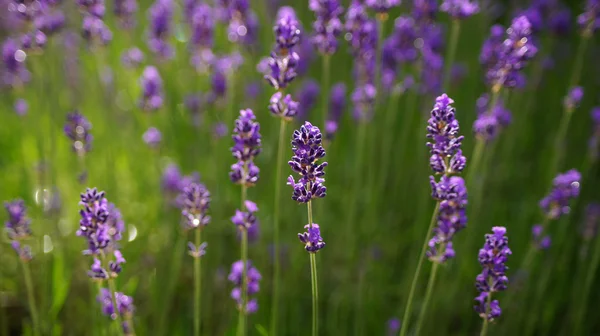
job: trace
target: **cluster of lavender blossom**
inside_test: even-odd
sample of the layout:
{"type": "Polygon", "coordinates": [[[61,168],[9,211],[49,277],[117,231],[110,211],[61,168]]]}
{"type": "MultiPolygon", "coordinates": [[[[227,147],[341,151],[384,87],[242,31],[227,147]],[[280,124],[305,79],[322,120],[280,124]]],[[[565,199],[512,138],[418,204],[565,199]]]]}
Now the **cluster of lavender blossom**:
{"type": "Polygon", "coordinates": [[[64,128],[64,132],[68,138],[72,141],[72,149],[78,156],[82,157],[91,150],[91,146],[93,138],[90,132],[92,125],[82,114],[76,111],[67,115],[67,119],[64,128]]]}
{"type": "Polygon", "coordinates": [[[247,295],[253,295],[257,294],[260,288],[259,283],[262,277],[256,268],[252,266],[251,261],[247,261],[246,265],[242,262],[244,261],[240,260],[233,263],[227,279],[234,284],[234,288],[231,293],[231,297],[237,302],[238,310],[242,311],[246,314],[250,314],[255,313],[258,309],[258,302],[256,298],[251,299],[243,306],[242,289],[243,283],[246,282],[246,291],[247,295]],[[244,273],[246,279],[244,281],[244,273]]]}
{"type": "MultiPolygon", "coordinates": [[[[325,174],[324,168],[327,166],[327,162],[319,162],[326,154],[322,144],[322,135],[320,129],[309,122],[305,122],[299,129],[294,131],[291,142],[293,154],[292,158],[288,163],[293,171],[299,174],[302,177],[296,182],[292,175],[288,177],[288,185],[292,186],[293,190],[292,199],[300,203],[308,203],[317,198],[322,198],[326,196],[326,187],[322,184],[326,181],[323,177],[325,174]]],[[[306,232],[297,234],[300,240],[305,245],[305,249],[309,252],[316,252],[325,246],[325,244],[320,234],[320,229],[317,223],[310,223],[305,226],[306,232]]]]}
{"type": "MultiPolygon", "coordinates": [[[[79,204],[83,207],[80,211],[80,220],[77,235],[85,238],[87,242],[87,247],[82,254],[92,256],[94,261],[88,273],[89,278],[99,281],[111,281],[121,273],[123,265],[126,261],[119,249],[119,243],[125,228],[119,209],[113,204],[108,202],[103,191],[99,191],[95,188],[87,188],[85,192],[81,194],[79,204]]],[[[98,300],[102,305],[102,311],[113,319],[134,313],[133,299],[119,292],[112,292],[107,289],[102,289],[98,296],[98,300]],[[117,305],[116,310],[113,303],[117,305]],[[107,301],[107,297],[112,298],[107,301]]],[[[128,318],[123,323],[123,330],[129,335],[132,328],[128,318]]]]}
{"type": "Polygon", "coordinates": [[[309,9],[315,13],[316,19],[313,23],[314,34],[312,38],[312,42],[318,52],[323,55],[332,55],[338,50],[338,42],[337,40],[342,31],[343,26],[339,17],[342,13],[343,9],[338,0],[309,0],[309,9]]]}
{"type": "Polygon", "coordinates": [[[27,212],[23,199],[18,199],[10,202],[5,202],[4,205],[8,215],[8,219],[5,223],[5,229],[9,239],[10,239],[12,247],[22,261],[27,262],[32,259],[32,255],[30,246],[26,244],[23,244],[23,241],[31,237],[32,232],[30,227],[31,221],[27,216],[27,212]]]}
{"type": "Polygon", "coordinates": [[[104,0],[78,0],[77,4],[83,16],[82,25],[82,35],[91,46],[103,46],[108,44],[112,40],[113,34],[103,20],[105,15],[105,5],[104,0]]]}
{"type": "Polygon", "coordinates": [[[512,114],[504,105],[503,101],[501,99],[497,99],[494,106],[491,106],[492,102],[490,100],[489,94],[486,93],[479,97],[476,102],[478,117],[473,124],[473,131],[477,138],[487,141],[490,141],[496,138],[501,130],[509,126],[512,121],[512,114]]]}
{"type": "MultiPolygon", "coordinates": [[[[211,195],[205,185],[192,178],[187,185],[183,186],[180,193],[176,199],[176,203],[181,210],[182,217],[183,219],[182,224],[184,231],[195,230],[203,230],[210,222],[211,218],[208,212],[211,200],[211,195]]],[[[191,256],[195,258],[199,258],[205,254],[206,244],[204,243],[197,245],[189,241],[188,246],[188,251],[191,256]]]]}
{"type": "Polygon", "coordinates": [[[436,175],[443,175],[438,182],[434,176],[430,176],[430,182],[432,189],[432,196],[439,204],[439,211],[437,221],[437,225],[434,229],[434,235],[429,242],[429,248],[427,255],[431,261],[442,263],[456,255],[452,245],[452,239],[456,233],[464,228],[467,223],[466,211],[467,199],[467,190],[463,178],[454,175],[462,172],[466,165],[466,157],[462,155],[461,149],[463,136],[459,136],[459,124],[455,117],[455,109],[451,105],[454,101],[445,94],[443,94],[437,98],[429,119],[427,129],[427,138],[434,141],[426,143],[430,150],[430,166],[436,175]]]}
{"type": "Polygon", "coordinates": [[[486,234],[484,247],[479,250],[478,260],[483,268],[482,273],[477,275],[475,284],[477,289],[480,293],[475,299],[475,304],[474,309],[483,319],[491,321],[497,318],[501,315],[501,309],[497,300],[491,300],[493,293],[503,291],[507,288],[508,280],[506,273],[508,268],[505,264],[509,255],[513,254],[508,246],[508,240],[505,227],[492,227],[492,234],[486,234]]]}

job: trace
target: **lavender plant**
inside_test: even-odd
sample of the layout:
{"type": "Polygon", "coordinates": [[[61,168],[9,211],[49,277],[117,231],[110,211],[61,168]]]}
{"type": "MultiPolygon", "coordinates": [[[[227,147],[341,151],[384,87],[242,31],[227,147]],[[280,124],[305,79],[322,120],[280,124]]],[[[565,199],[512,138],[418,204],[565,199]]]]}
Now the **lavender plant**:
{"type": "Polygon", "coordinates": [[[406,335],[411,314],[412,303],[416,286],[424,258],[426,255],[433,263],[426,294],[415,332],[419,334],[433,289],[439,264],[455,256],[452,244],[452,239],[455,234],[466,226],[467,221],[465,208],[467,204],[467,192],[464,180],[460,176],[453,176],[462,172],[466,165],[466,159],[462,154],[461,146],[464,137],[459,135],[459,124],[455,117],[455,109],[451,104],[455,102],[444,93],[437,98],[429,119],[427,129],[427,138],[432,139],[427,145],[430,149],[430,166],[435,175],[442,175],[438,183],[434,176],[430,176],[430,182],[432,189],[432,196],[436,201],[436,203],[430,224],[427,231],[426,239],[422,248],[413,278],[403,319],[403,324],[400,335],[406,335]],[[430,238],[432,231],[434,236],[430,238]]]}
{"type": "Polygon", "coordinates": [[[326,187],[322,184],[326,181],[323,177],[325,173],[324,168],[328,165],[327,162],[318,162],[326,155],[325,150],[322,146],[322,135],[319,128],[307,121],[299,129],[294,131],[292,138],[292,150],[293,154],[292,158],[288,163],[294,172],[298,173],[302,177],[296,182],[291,174],[288,178],[288,183],[293,189],[292,199],[297,202],[307,204],[308,220],[309,223],[303,227],[308,231],[298,234],[299,239],[305,246],[306,251],[309,252],[311,269],[312,301],[313,314],[312,321],[312,336],[318,335],[318,281],[316,263],[316,253],[326,245],[321,237],[319,225],[313,222],[312,209],[312,200],[318,198],[322,198],[326,196],[326,187]]]}

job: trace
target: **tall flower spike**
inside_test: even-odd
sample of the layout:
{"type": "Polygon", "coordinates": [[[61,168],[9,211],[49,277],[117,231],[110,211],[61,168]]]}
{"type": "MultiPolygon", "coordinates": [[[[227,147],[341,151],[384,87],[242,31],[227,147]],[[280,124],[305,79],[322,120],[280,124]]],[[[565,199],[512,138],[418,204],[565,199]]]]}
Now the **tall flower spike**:
{"type": "Polygon", "coordinates": [[[5,223],[5,227],[8,237],[11,241],[11,246],[22,260],[26,262],[31,260],[32,258],[31,248],[27,245],[22,244],[21,241],[31,236],[32,232],[30,226],[31,221],[27,216],[24,200],[18,199],[10,202],[5,202],[4,206],[8,215],[8,219],[5,223]]]}
{"type": "Polygon", "coordinates": [[[195,229],[201,229],[209,224],[211,218],[208,214],[208,210],[210,206],[211,199],[211,195],[204,185],[200,183],[193,182],[184,187],[178,198],[177,202],[182,210],[181,213],[184,219],[184,228],[188,230],[195,229]]]}
{"type": "Polygon", "coordinates": [[[300,24],[297,18],[294,10],[290,7],[284,6],[279,9],[277,17],[277,21],[274,27],[275,39],[276,37],[277,50],[284,53],[291,49],[300,42],[301,32],[300,24]]]}
{"type": "MultiPolygon", "coordinates": [[[[233,263],[228,278],[235,286],[231,293],[231,298],[237,302],[237,309],[246,314],[250,314],[255,313],[258,309],[258,303],[256,298],[249,300],[243,308],[242,288],[244,269],[244,264],[242,260],[240,260],[233,263]]],[[[247,292],[248,296],[257,294],[260,288],[259,283],[262,278],[261,274],[258,271],[252,264],[249,259],[246,264],[247,292]]]]}
{"type": "Polygon", "coordinates": [[[288,163],[294,172],[298,173],[301,177],[297,183],[291,175],[288,178],[288,185],[292,186],[293,190],[292,199],[300,203],[306,203],[315,198],[322,198],[326,196],[326,187],[322,184],[326,181],[323,177],[325,174],[324,169],[327,165],[327,162],[319,163],[318,161],[325,156],[325,151],[322,145],[322,135],[319,128],[307,121],[299,129],[294,131],[292,141],[292,150],[294,154],[288,163]]]}
{"type": "Polygon", "coordinates": [[[147,66],[144,70],[141,77],[140,81],[142,88],[142,96],[140,100],[139,104],[142,109],[146,111],[153,111],[157,110],[161,108],[163,104],[163,95],[162,80],[158,71],[154,66],[147,66]]]}
{"type": "Polygon", "coordinates": [[[553,187],[549,194],[540,201],[539,205],[547,218],[553,220],[560,218],[563,215],[569,214],[571,209],[569,205],[570,200],[579,196],[581,175],[577,170],[573,169],[556,176],[553,181],[553,187]]]}
{"type": "Polygon", "coordinates": [[[262,140],[261,141],[260,127],[252,110],[248,109],[240,111],[240,116],[235,120],[234,133],[232,137],[234,141],[234,146],[230,149],[237,162],[231,166],[231,171],[229,175],[232,182],[238,184],[244,184],[248,186],[252,186],[258,181],[259,173],[259,169],[253,162],[254,158],[260,153],[262,140]]]}
{"type": "Polygon", "coordinates": [[[377,12],[378,13],[387,13],[391,8],[400,6],[401,2],[401,0],[366,0],[365,3],[369,8],[377,12]]]}
{"type": "Polygon", "coordinates": [[[510,124],[512,120],[512,116],[509,110],[504,105],[502,100],[498,99],[495,106],[489,106],[490,102],[489,95],[484,93],[477,101],[477,106],[478,116],[473,125],[473,131],[478,138],[488,141],[495,139],[499,132],[510,124]]]}
{"type": "Polygon", "coordinates": [[[150,26],[148,32],[148,38],[147,43],[151,51],[162,58],[167,59],[172,58],[174,51],[168,40],[171,34],[172,19],[173,13],[173,4],[172,0],[158,0],[149,8],[149,18],[150,26]]]}
{"type": "Polygon", "coordinates": [[[479,6],[476,2],[472,2],[469,0],[444,0],[440,7],[440,11],[448,13],[453,19],[464,19],[469,17],[479,12],[479,6]]]}
{"type": "Polygon", "coordinates": [[[584,34],[591,34],[596,31],[600,29],[600,1],[596,0],[588,0],[586,4],[585,11],[577,17],[577,21],[580,27],[584,34]]]}
{"type": "Polygon", "coordinates": [[[326,55],[334,54],[338,47],[338,43],[337,41],[342,30],[342,24],[339,18],[343,11],[343,9],[338,0],[309,0],[309,9],[315,13],[316,19],[313,23],[314,34],[312,38],[313,44],[319,53],[326,55]]]}
{"type": "Polygon", "coordinates": [[[67,115],[67,119],[66,123],[64,127],[64,131],[67,137],[73,142],[72,147],[75,152],[80,156],[84,155],[91,150],[91,143],[93,138],[90,132],[92,127],[91,123],[81,114],[77,112],[74,112],[67,115]]]}
{"type": "Polygon", "coordinates": [[[475,299],[475,311],[484,319],[491,321],[499,317],[501,313],[501,309],[497,300],[490,301],[489,297],[495,292],[503,291],[507,288],[508,280],[506,273],[507,268],[505,264],[509,255],[513,254],[508,246],[508,239],[506,236],[506,228],[502,227],[492,227],[492,234],[485,234],[486,241],[483,248],[479,250],[478,259],[484,270],[476,278],[476,288],[480,293],[475,299]]]}

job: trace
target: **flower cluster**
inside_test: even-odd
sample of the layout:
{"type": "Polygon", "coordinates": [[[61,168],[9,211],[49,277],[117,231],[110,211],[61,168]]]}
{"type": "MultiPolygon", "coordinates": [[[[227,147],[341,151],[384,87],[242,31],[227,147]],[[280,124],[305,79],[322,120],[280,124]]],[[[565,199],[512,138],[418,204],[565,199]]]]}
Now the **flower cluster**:
{"type": "MultiPolygon", "coordinates": [[[[499,44],[493,44],[493,48],[486,42],[483,49],[487,52],[491,51],[493,55],[486,55],[482,57],[490,62],[486,72],[486,78],[489,84],[497,91],[500,87],[513,88],[523,85],[525,81],[523,73],[521,71],[536,54],[538,49],[533,41],[532,30],[531,24],[525,15],[514,18],[511,25],[506,31],[507,37],[499,44]]],[[[490,41],[495,41],[495,35],[490,41]]],[[[493,34],[498,33],[493,30],[493,34]]]]}
{"type": "Polygon", "coordinates": [[[211,7],[205,3],[199,3],[193,8],[190,22],[191,26],[191,35],[190,40],[191,46],[195,49],[209,49],[213,46],[214,32],[214,28],[215,24],[214,19],[214,13],[211,7]]]}
{"type": "Polygon", "coordinates": [[[492,227],[492,234],[486,234],[486,240],[483,248],[479,250],[478,259],[483,268],[482,273],[476,276],[476,288],[480,293],[475,299],[476,303],[474,307],[475,311],[484,319],[493,320],[500,316],[501,310],[497,300],[491,300],[491,295],[495,292],[503,291],[507,288],[508,278],[506,275],[507,266],[505,264],[509,255],[513,254],[508,246],[508,240],[505,227],[492,227]]]}
{"type": "Polygon", "coordinates": [[[584,34],[590,35],[595,31],[600,29],[600,1],[596,0],[588,0],[586,4],[585,11],[577,17],[577,21],[584,34]]]}
{"type": "Polygon", "coordinates": [[[232,223],[238,228],[239,232],[246,231],[250,237],[252,235],[252,240],[257,238],[258,228],[259,222],[255,214],[258,210],[257,206],[253,201],[245,200],[244,205],[246,211],[236,210],[235,215],[231,219],[232,223]]]}
{"type": "Polygon", "coordinates": [[[438,7],[437,0],[413,0],[413,7],[411,15],[417,22],[422,23],[430,23],[434,20],[436,16],[438,11],[438,7]]]}
{"type": "Polygon", "coordinates": [[[331,140],[337,131],[339,122],[344,111],[346,107],[346,85],[340,82],[332,86],[330,95],[329,104],[329,112],[325,126],[325,135],[326,139],[331,140]]]}
{"type": "Polygon", "coordinates": [[[113,205],[108,203],[103,191],[99,191],[95,188],[92,189],[88,188],[85,192],[81,194],[81,201],[78,203],[84,208],[80,210],[81,218],[79,224],[77,235],[86,238],[88,247],[82,252],[86,255],[90,255],[94,256],[94,261],[88,274],[92,278],[99,280],[117,277],[122,269],[122,264],[126,262],[118,248],[117,242],[121,239],[124,228],[120,212],[113,205]]]}
{"type": "Polygon", "coordinates": [[[298,237],[301,243],[305,244],[305,250],[310,253],[316,253],[326,245],[321,236],[320,232],[320,228],[318,224],[312,222],[312,225],[308,224],[304,226],[306,232],[298,233],[298,237]]]}
{"type": "Polygon", "coordinates": [[[343,9],[338,0],[309,0],[309,9],[315,13],[316,19],[313,23],[314,36],[312,38],[312,42],[318,52],[324,55],[333,55],[339,46],[337,40],[342,30],[342,24],[339,18],[343,11],[343,9]]]}
{"type": "Polygon", "coordinates": [[[186,176],[182,175],[179,167],[175,164],[169,164],[165,169],[162,176],[161,185],[163,191],[167,193],[172,195],[181,193],[185,187],[193,183],[200,183],[200,175],[196,172],[186,176]]]}
{"type": "Polygon", "coordinates": [[[512,116],[509,110],[504,106],[503,101],[499,99],[494,106],[490,106],[491,104],[488,94],[483,94],[477,101],[476,106],[477,104],[478,117],[473,124],[473,131],[476,136],[477,137],[486,141],[490,141],[496,138],[500,130],[509,126],[512,120],[512,116]]]}
{"type": "Polygon", "coordinates": [[[294,154],[288,163],[294,172],[298,173],[302,176],[297,183],[291,175],[288,178],[288,185],[293,186],[293,192],[292,199],[300,203],[305,203],[309,202],[314,198],[322,198],[326,196],[326,187],[322,184],[326,181],[323,177],[325,174],[324,169],[327,165],[327,162],[319,163],[318,160],[323,158],[326,154],[322,144],[322,135],[320,129],[309,122],[305,122],[303,126],[293,132],[292,145],[292,150],[294,154]]]}
{"type": "Polygon", "coordinates": [[[181,213],[184,219],[183,225],[186,230],[196,229],[200,229],[209,224],[211,218],[208,214],[208,210],[210,206],[211,199],[211,195],[207,188],[202,183],[192,182],[183,188],[177,199],[177,203],[181,209],[181,213]]]}
{"type": "Polygon", "coordinates": [[[260,288],[259,283],[262,277],[258,270],[253,266],[249,260],[245,264],[240,260],[233,263],[228,278],[235,286],[231,293],[231,297],[236,301],[238,310],[242,311],[246,314],[250,314],[255,313],[258,309],[258,303],[256,298],[251,299],[245,305],[242,296],[242,284],[247,282],[247,295],[252,295],[257,294],[260,288]],[[246,281],[244,281],[244,268],[246,268],[246,281]]]}
{"type": "Polygon", "coordinates": [[[545,235],[543,234],[544,228],[543,226],[538,224],[539,225],[534,225],[532,228],[532,233],[533,245],[538,249],[542,250],[546,250],[550,248],[551,244],[551,239],[549,235],[545,235]]]}
{"type": "Polygon", "coordinates": [[[5,227],[8,237],[11,241],[11,245],[18,255],[23,261],[29,261],[32,259],[31,248],[27,245],[22,245],[21,241],[30,237],[32,233],[30,226],[31,221],[27,216],[24,200],[18,199],[11,202],[5,202],[4,205],[8,215],[8,219],[5,223],[5,227]]]}
{"type": "Polygon", "coordinates": [[[30,73],[25,66],[24,62],[26,58],[26,53],[22,50],[20,48],[19,44],[13,39],[10,38],[5,40],[2,46],[2,67],[0,73],[0,84],[3,86],[19,86],[29,81],[30,77],[30,73]]]}
{"type": "Polygon", "coordinates": [[[458,120],[455,117],[455,109],[451,104],[455,102],[445,94],[436,98],[436,102],[429,118],[427,129],[427,138],[434,141],[426,143],[430,150],[430,165],[434,173],[449,175],[459,173],[463,171],[466,165],[466,159],[462,154],[461,146],[464,136],[459,136],[460,129],[458,120]]]}
{"type": "Polygon", "coordinates": [[[315,80],[309,79],[304,81],[301,87],[294,94],[298,100],[298,105],[296,117],[301,120],[305,118],[312,109],[317,102],[322,93],[319,84],[315,80]]]}
{"type": "Polygon", "coordinates": [[[154,66],[147,66],[144,70],[140,79],[140,84],[142,88],[142,96],[139,102],[141,108],[146,111],[153,111],[157,110],[161,108],[163,104],[163,94],[162,80],[158,71],[154,66]]]}
{"type": "Polygon", "coordinates": [[[222,6],[221,10],[223,17],[228,23],[228,37],[231,42],[249,45],[253,44],[256,40],[258,28],[258,19],[255,13],[250,8],[248,0],[232,0],[228,1],[220,1],[222,6]]]}
{"type": "Polygon", "coordinates": [[[564,99],[563,103],[567,111],[572,111],[579,106],[580,103],[583,98],[584,92],[583,88],[581,86],[577,86],[572,88],[571,88],[568,94],[564,99]]]}
{"type": "Polygon", "coordinates": [[[172,47],[169,43],[168,40],[170,36],[172,28],[173,6],[174,5],[172,0],[158,0],[149,8],[149,16],[150,26],[148,32],[148,38],[147,43],[150,50],[162,58],[167,59],[173,57],[174,52],[172,47]]]}
{"type": "Polygon", "coordinates": [[[131,29],[135,24],[135,14],[138,9],[138,5],[136,0],[115,0],[114,7],[113,11],[115,15],[119,20],[120,26],[125,29],[131,29]]]}
{"type": "Polygon", "coordinates": [[[301,33],[299,28],[299,24],[295,12],[290,7],[284,7],[278,14],[278,19],[274,28],[276,43],[275,49],[267,60],[268,71],[264,77],[270,85],[274,87],[278,91],[286,88],[291,81],[297,76],[296,69],[299,60],[299,56],[294,50],[296,43],[299,42],[301,33]]]}
{"type": "Polygon", "coordinates": [[[297,115],[299,107],[299,103],[293,100],[290,94],[285,95],[279,91],[272,95],[270,99],[269,110],[274,116],[279,116],[287,120],[291,120],[295,116],[297,115]]]}
{"type": "Polygon", "coordinates": [[[112,33],[103,20],[105,13],[105,7],[104,0],[77,0],[77,3],[83,15],[82,28],[82,35],[90,44],[107,45],[112,39],[112,33]]]}
{"type": "Polygon", "coordinates": [[[479,12],[479,7],[477,3],[469,0],[444,0],[440,7],[440,11],[448,13],[453,19],[464,19],[469,17],[479,12]]]}
{"type": "Polygon", "coordinates": [[[418,37],[414,19],[407,16],[399,16],[394,23],[394,28],[392,32],[384,42],[383,49],[383,58],[384,68],[394,72],[396,72],[400,64],[416,60],[418,54],[415,45],[415,41],[418,37]]]}
{"type": "Polygon", "coordinates": [[[276,39],[276,49],[281,51],[290,50],[300,42],[301,36],[301,31],[300,24],[296,17],[294,10],[290,7],[285,6],[280,8],[276,24],[273,28],[276,39]]]}
{"type": "Polygon", "coordinates": [[[563,215],[567,214],[571,211],[569,204],[570,200],[579,196],[581,175],[577,170],[573,169],[556,176],[553,181],[553,187],[549,194],[540,201],[539,205],[547,218],[553,220],[557,219],[563,215]]]}
{"type": "Polygon", "coordinates": [[[72,147],[77,155],[82,156],[91,150],[91,145],[93,138],[90,132],[92,125],[83,115],[77,112],[68,113],[65,126],[64,127],[64,131],[67,137],[73,142],[72,147]]]}
{"type": "Polygon", "coordinates": [[[95,299],[100,303],[102,313],[114,320],[117,316],[117,312],[120,316],[124,316],[126,317],[122,324],[122,330],[125,335],[132,335],[132,328],[129,324],[135,309],[133,302],[133,298],[124,294],[121,292],[114,292],[117,309],[113,304],[112,297],[110,290],[105,288],[101,288],[99,293],[95,299]]]}
{"type": "Polygon", "coordinates": [[[238,161],[231,166],[231,172],[228,174],[232,182],[238,184],[243,184],[247,186],[252,186],[258,181],[259,175],[259,168],[254,164],[253,160],[261,152],[261,140],[260,127],[252,110],[248,109],[240,111],[240,116],[235,120],[234,133],[232,137],[234,141],[234,145],[231,149],[232,154],[238,161]]]}
{"type": "Polygon", "coordinates": [[[162,136],[161,131],[154,127],[149,127],[143,135],[142,138],[145,143],[152,148],[155,148],[159,146],[161,142],[162,138],[162,136]]]}
{"type": "Polygon", "coordinates": [[[365,3],[369,8],[377,12],[378,13],[387,13],[391,8],[400,6],[401,2],[401,0],[366,0],[365,3]]]}

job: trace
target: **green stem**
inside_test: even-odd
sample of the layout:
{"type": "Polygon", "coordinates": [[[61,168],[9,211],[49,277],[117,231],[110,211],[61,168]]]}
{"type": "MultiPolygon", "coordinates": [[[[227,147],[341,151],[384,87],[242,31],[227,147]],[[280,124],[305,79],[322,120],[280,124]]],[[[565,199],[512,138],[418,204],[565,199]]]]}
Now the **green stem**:
{"type": "Polygon", "coordinates": [[[25,283],[27,292],[29,308],[32,320],[33,328],[33,332],[36,336],[40,335],[39,317],[35,300],[33,284],[30,270],[28,262],[21,260],[21,262],[23,269],[25,283]]]}
{"type": "Polygon", "coordinates": [[[460,34],[460,20],[454,19],[452,21],[450,37],[450,42],[447,56],[446,58],[447,62],[445,66],[444,75],[443,89],[448,91],[449,87],[449,83],[451,78],[451,72],[452,66],[454,62],[456,51],[458,43],[458,38],[460,34]]]}
{"type": "Polygon", "coordinates": [[[382,147],[381,158],[381,167],[383,171],[380,177],[379,184],[382,188],[387,180],[387,176],[389,172],[389,161],[393,154],[389,152],[393,142],[392,137],[394,133],[391,128],[395,126],[398,112],[393,110],[397,108],[398,102],[401,95],[400,93],[392,93],[392,96],[388,104],[388,108],[386,112],[385,119],[385,123],[383,126],[388,128],[384,135],[384,139],[382,147]]]}
{"type": "Polygon", "coordinates": [[[581,335],[582,333],[583,321],[586,314],[587,307],[587,303],[589,298],[591,289],[596,272],[600,263],[600,235],[597,235],[595,241],[594,251],[590,262],[590,266],[586,275],[584,284],[583,286],[582,295],[579,300],[579,307],[576,312],[578,312],[575,325],[575,331],[574,335],[581,335]]]}
{"type": "MultiPolygon", "coordinates": [[[[311,280],[312,298],[312,335],[314,336],[318,335],[318,283],[317,276],[316,257],[316,253],[311,252],[310,255],[311,280]]],[[[310,200],[307,204],[307,211],[309,223],[311,230],[313,226],[312,209],[312,203],[310,200]]]]}
{"type": "Polygon", "coordinates": [[[115,313],[115,321],[117,326],[117,330],[119,330],[118,334],[122,334],[122,327],[121,318],[120,314],[118,310],[118,306],[116,298],[116,286],[113,279],[109,277],[107,281],[108,281],[109,289],[111,293],[111,297],[115,313]]]}
{"type": "Polygon", "coordinates": [[[438,201],[435,206],[427,232],[424,241],[419,257],[419,259],[413,278],[404,315],[402,321],[402,327],[400,332],[400,336],[405,336],[407,333],[411,314],[412,304],[415,292],[416,287],[423,263],[428,246],[429,239],[434,226],[437,221],[440,206],[440,202],[438,201]]]}
{"type": "Polygon", "coordinates": [[[481,332],[480,331],[480,336],[486,336],[487,334],[489,323],[488,317],[490,312],[491,301],[492,293],[490,292],[487,297],[486,302],[486,311],[481,332]]]}
{"type": "Polygon", "coordinates": [[[322,59],[323,67],[322,72],[323,70],[322,77],[322,85],[321,90],[323,99],[322,104],[322,114],[323,122],[322,127],[325,127],[328,115],[327,111],[328,109],[328,100],[330,88],[330,64],[331,56],[327,55],[323,55],[322,59]]]}
{"type": "Polygon", "coordinates": [[[384,24],[388,17],[386,13],[381,13],[376,15],[377,21],[377,34],[376,57],[375,82],[376,88],[376,95],[375,112],[376,112],[382,100],[382,89],[381,85],[382,59],[382,52],[383,36],[384,24]]]}
{"type": "MultiPolygon", "coordinates": [[[[238,335],[242,336],[246,335],[246,317],[247,295],[248,280],[247,277],[247,263],[248,259],[247,254],[248,237],[246,229],[243,229],[241,233],[242,234],[241,245],[241,256],[243,268],[242,271],[242,300],[241,304],[239,308],[238,325],[238,335]]],[[[241,205],[242,211],[245,207],[244,203],[247,197],[247,186],[242,182],[241,205]]],[[[246,167],[243,168],[246,170],[246,167]]]]}
{"type": "Polygon", "coordinates": [[[133,318],[132,314],[127,314],[125,317],[125,321],[127,325],[128,331],[127,335],[125,336],[135,336],[136,334],[134,325],[133,318]]]}
{"type": "Polygon", "coordinates": [[[281,117],[278,144],[276,164],[277,165],[275,185],[274,216],[274,261],[273,284],[273,298],[271,310],[271,335],[277,335],[277,322],[279,306],[279,292],[280,270],[279,241],[280,197],[281,190],[283,158],[284,154],[285,136],[286,127],[287,123],[285,119],[281,117]]]}
{"type": "Polygon", "coordinates": [[[585,51],[587,47],[588,42],[590,35],[584,32],[581,36],[580,42],[577,49],[574,63],[569,84],[569,88],[576,86],[579,82],[585,51]]]}
{"type": "MultiPolygon", "coordinates": [[[[358,131],[355,148],[357,149],[357,156],[355,161],[354,174],[353,178],[357,181],[362,181],[362,161],[365,153],[366,143],[367,124],[366,120],[360,120],[359,122],[358,131]]],[[[353,238],[355,228],[354,226],[356,215],[359,207],[358,202],[359,198],[357,193],[360,187],[361,187],[359,182],[353,183],[354,191],[353,193],[348,193],[349,202],[346,204],[352,204],[348,213],[346,237],[347,242],[353,238]]]]}
{"type": "MultiPolygon", "coordinates": [[[[199,255],[194,257],[194,281],[195,279],[194,288],[194,335],[198,336],[200,335],[201,313],[201,258],[199,255]]],[[[201,228],[197,227],[195,234],[195,246],[199,247],[201,243],[201,228]]]]}
{"type": "MultiPolygon", "coordinates": [[[[420,335],[421,330],[422,326],[427,310],[429,302],[430,302],[434,287],[438,268],[439,268],[439,263],[434,261],[428,282],[425,297],[421,310],[417,324],[416,329],[415,335],[420,335]]],[[[444,253],[445,247],[443,244],[440,248],[440,255],[444,253]]]]}

